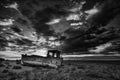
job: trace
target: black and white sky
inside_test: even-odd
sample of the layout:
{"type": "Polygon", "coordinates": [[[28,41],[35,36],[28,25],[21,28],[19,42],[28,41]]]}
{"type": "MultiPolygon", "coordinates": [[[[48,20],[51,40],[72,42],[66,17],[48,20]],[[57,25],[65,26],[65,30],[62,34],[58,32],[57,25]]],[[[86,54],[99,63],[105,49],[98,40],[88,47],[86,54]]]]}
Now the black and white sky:
{"type": "Polygon", "coordinates": [[[19,54],[26,53],[31,54],[44,55],[47,49],[52,49],[50,48],[59,49],[66,53],[80,52],[99,53],[108,52],[112,52],[116,53],[119,52],[120,32],[120,1],[118,0],[0,0],[0,55],[3,56],[7,56],[11,54],[11,56],[15,55],[19,56],[19,54]],[[39,54],[42,53],[44,54],[39,54]]]}

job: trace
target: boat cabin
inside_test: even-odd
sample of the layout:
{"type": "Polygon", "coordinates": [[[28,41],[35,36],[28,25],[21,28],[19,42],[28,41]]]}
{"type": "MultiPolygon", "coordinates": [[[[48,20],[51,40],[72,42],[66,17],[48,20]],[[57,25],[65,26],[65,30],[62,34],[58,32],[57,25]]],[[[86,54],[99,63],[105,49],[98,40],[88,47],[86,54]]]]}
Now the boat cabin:
{"type": "Polygon", "coordinates": [[[57,50],[48,50],[47,57],[49,57],[60,58],[60,55],[61,51],[57,50]]]}

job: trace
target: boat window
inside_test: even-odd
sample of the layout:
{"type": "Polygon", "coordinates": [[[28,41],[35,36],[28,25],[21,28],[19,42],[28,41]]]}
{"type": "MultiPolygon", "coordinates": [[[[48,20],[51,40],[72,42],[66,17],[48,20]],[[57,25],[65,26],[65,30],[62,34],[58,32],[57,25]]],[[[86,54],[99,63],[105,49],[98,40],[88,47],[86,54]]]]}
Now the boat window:
{"type": "Polygon", "coordinates": [[[52,58],[53,53],[51,52],[49,54],[52,58]]]}
{"type": "Polygon", "coordinates": [[[55,52],[54,57],[57,57],[57,53],[56,54],[55,52]]]}

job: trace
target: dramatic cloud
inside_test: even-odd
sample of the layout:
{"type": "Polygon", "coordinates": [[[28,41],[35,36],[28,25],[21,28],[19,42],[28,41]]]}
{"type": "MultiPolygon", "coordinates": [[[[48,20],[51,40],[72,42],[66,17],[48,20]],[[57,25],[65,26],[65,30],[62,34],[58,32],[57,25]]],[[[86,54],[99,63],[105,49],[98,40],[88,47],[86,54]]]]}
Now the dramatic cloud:
{"type": "Polygon", "coordinates": [[[99,12],[100,12],[100,9],[98,8],[97,7],[96,5],[91,9],[84,12],[88,14],[88,15],[86,19],[89,19],[90,18],[99,12]]]}
{"type": "Polygon", "coordinates": [[[100,53],[105,51],[106,49],[107,48],[112,46],[112,44],[111,43],[108,43],[95,47],[97,49],[90,49],[89,52],[94,53],[100,53]]]}
{"type": "Polygon", "coordinates": [[[18,10],[18,5],[15,1],[13,4],[10,4],[6,6],[3,7],[7,8],[12,8],[18,10]]]}
{"type": "MultiPolygon", "coordinates": [[[[3,1],[0,1],[0,11],[1,9],[0,17],[0,50],[3,51],[13,51],[21,53],[30,53],[39,54],[40,50],[44,48],[46,49],[43,52],[50,48],[60,49],[64,52],[72,53],[73,52],[82,52],[84,51],[89,52],[89,48],[90,50],[96,53],[103,52],[108,46],[106,47],[107,43],[114,41],[115,43],[118,39],[119,41],[120,34],[119,36],[120,31],[119,24],[120,19],[119,15],[120,11],[120,2],[119,0],[113,1],[115,0],[91,0],[93,1],[87,0],[78,1],[76,0],[50,0],[52,1],[46,0],[43,1],[39,0],[24,0],[18,1],[7,0],[3,1]],[[96,48],[95,50],[90,48],[96,48]]],[[[109,45],[111,46],[108,51],[109,52],[110,50],[114,51],[112,46],[115,46],[113,45],[109,45]]],[[[114,45],[116,46],[116,50],[118,50],[117,48],[118,46],[114,45]]]]}
{"type": "Polygon", "coordinates": [[[0,25],[3,26],[9,26],[13,25],[13,21],[15,20],[11,19],[3,19],[3,21],[0,21],[0,25]]]}
{"type": "Polygon", "coordinates": [[[61,19],[54,19],[49,22],[45,24],[51,25],[54,24],[59,23],[61,19]]]}

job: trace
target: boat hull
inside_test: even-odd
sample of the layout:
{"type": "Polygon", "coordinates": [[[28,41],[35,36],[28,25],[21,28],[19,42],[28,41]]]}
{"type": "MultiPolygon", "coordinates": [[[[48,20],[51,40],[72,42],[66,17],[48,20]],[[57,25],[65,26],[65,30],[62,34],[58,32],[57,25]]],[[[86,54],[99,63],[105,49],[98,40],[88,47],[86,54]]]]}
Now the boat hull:
{"type": "Polygon", "coordinates": [[[40,57],[36,56],[38,57],[30,56],[25,56],[27,57],[22,57],[21,62],[21,64],[25,65],[29,65],[40,66],[48,66],[58,68],[56,67],[61,66],[62,62],[62,59],[60,58],[52,58],[44,57],[40,57]]]}

